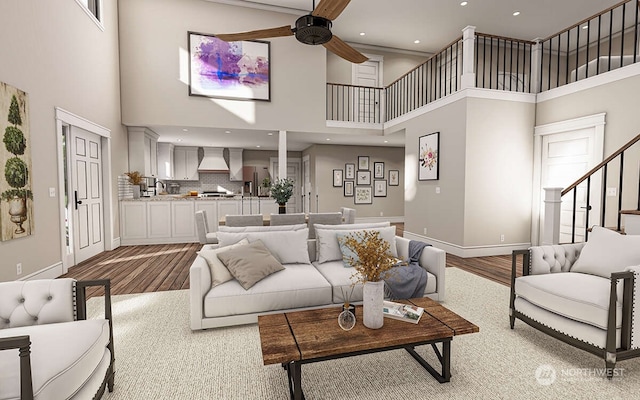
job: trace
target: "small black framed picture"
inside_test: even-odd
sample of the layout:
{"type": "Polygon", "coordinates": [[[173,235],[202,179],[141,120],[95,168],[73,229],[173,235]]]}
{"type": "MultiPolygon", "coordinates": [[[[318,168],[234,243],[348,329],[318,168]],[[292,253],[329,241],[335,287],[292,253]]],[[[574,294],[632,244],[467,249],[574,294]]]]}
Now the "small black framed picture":
{"type": "Polygon", "coordinates": [[[384,162],[374,162],[374,179],[384,179],[384,162]]]}
{"type": "Polygon", "coordinates": [[[374,183],[374,197],[386,197],[387,195],[387,181],[385,180],[375,180],[374,183]]]}
{"type": "Polygon", "coordinates": [[[369,170],[369,157],[367,156],[358,156],[358,170],[369,170]]]}
{"type": "Polygon", "coordinates": [[[357,173],[356,185],[362,186],[367,185],[371,185],[371,171],[365,170],[358,170],[357,173]]]}
{"type": "Polygon", "coordinates": [[[399,170],[389,170],[389,179],[388,177],[389,182],[389,186],[399,186],[399,170]]]}
{"type": "Polygon", "coordinates": [[[345,166],[345,179],[351,179],[351,180],[355,179],[355,164],[353,163],[346,163],[345,166]]]}
{"type": "Polygon", "coordinates": [[[352,181],[344,181],[344,197],[353,197],[354,195],[354,182],[352,181]]]}
{"type": "Polygon", "coordinates": [[[342,187],[343,185],[343,170],[341,169],[334,169],[333,172],[333,187],[342,187]]]}
{"type": "Polygon", "coordinates": [[[354,200],[354,204],[372,204],[372,198],[371,194],[372,194],[371,190],[372,190],[371,186],[367,186],[369,187],[356,187],[355,190],[354,200]]]}

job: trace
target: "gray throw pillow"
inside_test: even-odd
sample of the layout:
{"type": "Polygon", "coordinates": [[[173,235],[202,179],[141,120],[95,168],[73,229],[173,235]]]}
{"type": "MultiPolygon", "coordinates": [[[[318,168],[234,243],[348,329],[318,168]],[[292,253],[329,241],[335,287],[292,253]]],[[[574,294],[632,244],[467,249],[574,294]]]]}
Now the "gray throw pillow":
{"type": "Polygon", "coordinates": [[[247,245],[241,246],[228,250],[217,255],[220,260],[246,291],[258,282],[269,275],[284,269],[284,267],[280,264],[259,239],[247,245]]]}
{"type": "Polygon", "coordinates": [[[196,253],[206,260],[210,269],[211,277],[211,286],[212,288],[233,279],[233,277],[223,263],[218,259],[218,254],[239,246],[246,245],[250,242],[246,238],[233,245],[211,249],[203,249],[196,253]]]}

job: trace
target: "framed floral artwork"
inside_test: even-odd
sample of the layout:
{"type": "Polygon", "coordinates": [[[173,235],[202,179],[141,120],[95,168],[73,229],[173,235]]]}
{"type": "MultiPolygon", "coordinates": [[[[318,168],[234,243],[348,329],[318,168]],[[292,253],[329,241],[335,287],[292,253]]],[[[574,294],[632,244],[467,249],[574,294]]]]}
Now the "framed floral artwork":
{"type": "Polygon", "coordinates": [[[346,163],[345,166],[345,179],[355,179],[355,164],[353,163],[346,163]]]}
{"type": "Polygon", "coordinates": [[[342,187],[343,185],[343,170],[341,169],[334,169],[333,172],[333,187],[342,187]]]}
{"type": "Polygon", "coordinates": [[[344,197],[353,197],[354,195],[354,182],[352,181],[344,181],[344,197]]]}
{"type": "Polygon", "coordinates": [[[389,170],[389,186],[399,186],[399,170],[389,170]]]}
{"type": "Polygon", "coordinates": [[[367,171],[359,170],[357,173],[356,185],[371,185],[371,171],[367,171]]]}
{"type": "Polygon", "coordinates": [[[384,179],[384,162],[374,162],[374,178],[377,179],[384,179]]]}
{"type": "Polygon", "coordinates": [[[440,161],[439,146],[439,132],[429,134],[419,137],[418,161],[419,159],[418,172],[418,180],[422,181],[427,180],[439,180],[439,165],[440,161]]]}
{"type": "Polygon", "coordinates": [[[355,187],[354,204],[372,204],[372,189],[369,185],[368,187],[355,187]]]}
{"type": "Polygon", "coordinates": [[[386,197],[387,195],[387,181],[385,180],[375,180],[374,183],[374,197],[386,197]]]}
{"type": "Polygon", "coordinates": [[[369,170],[369,157],[367,156],[358,156],[358,170],[369,170]]]}

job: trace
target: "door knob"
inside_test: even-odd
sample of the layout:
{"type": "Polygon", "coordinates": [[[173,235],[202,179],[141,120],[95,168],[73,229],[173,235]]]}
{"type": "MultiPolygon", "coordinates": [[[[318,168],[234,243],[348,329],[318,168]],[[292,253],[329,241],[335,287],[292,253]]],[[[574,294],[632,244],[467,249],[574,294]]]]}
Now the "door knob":
{"type": "Polygon", "coordinates": [[[82,201],[80,200],[78,200],[78,195],[77,191],[78,190],[74,191],[74,195],[75,199],[74,200],[75,204],[75,208],[77,211],[79,203],[80,204],[82,204],[82,201]]]}

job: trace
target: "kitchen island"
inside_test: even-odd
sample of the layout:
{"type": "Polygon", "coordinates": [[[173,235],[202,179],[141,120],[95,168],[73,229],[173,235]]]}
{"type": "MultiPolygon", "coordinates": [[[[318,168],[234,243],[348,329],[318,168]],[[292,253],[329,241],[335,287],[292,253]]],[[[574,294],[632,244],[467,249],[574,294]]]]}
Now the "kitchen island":
{"type": "Polygon", "coordinates": [[[139,199],[121,199],[120,204],[120,238],[121,245],[132,245],[198,242],[195,224],[195,212],[205,209],[210,229],[216,231],[218,227],[217,221],[226,215],[253,214],[261,214],[265,216],[278,212],[278,206],[272,198],[268,197],[226,196],[217,198],[180,195],[159,195],[151,197],[143,197],[139,199]]]}

